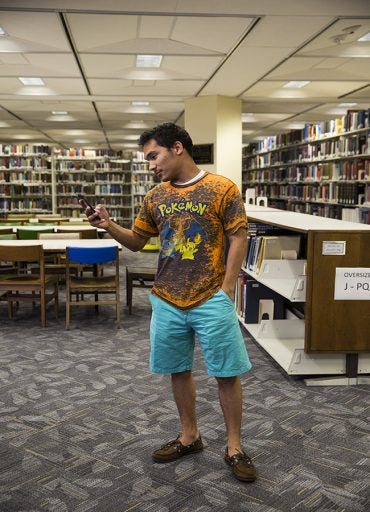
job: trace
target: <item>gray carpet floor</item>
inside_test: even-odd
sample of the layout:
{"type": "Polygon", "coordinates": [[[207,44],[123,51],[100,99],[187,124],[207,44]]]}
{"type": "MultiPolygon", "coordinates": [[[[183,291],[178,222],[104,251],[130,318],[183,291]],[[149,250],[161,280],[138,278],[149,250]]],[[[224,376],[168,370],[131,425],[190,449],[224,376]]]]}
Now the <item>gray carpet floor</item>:
{"type": "Polygon", "coordinates": [[[302,380],[287,377],[266,354],[244,334],[254,368],[243,377],[244,403],[243,444],[259,471],[256,483],[247,484],[236,481],[222,459],[225,442],[225,432],[214,379],[207,377],[198,348],[194,373],[197,384],[197,409],[202,436],[206,446],[203,452],[169,464],[154,464],[151,459],[152,449],[175,437],[179,430],[176,408],[172,399],[168,377],[150,374],[148,368],[150,305],[147,290],[134,289],[133,313],[129,316],[125,304],[124,265],[152,265],[157,255],[122,251],[122,329],[115,329],[113,308],[105,306],[97,316],[92,308],[73,311],[71,330],[65,331],[64,298],[61,290],[60,318],[56,321],[52,306],[48,307],[46,328],[39,327],[39,312],[22,303],[13,320],[8,320],[6,305],[0,302],[0,512],[201,512],[224,511],[265,512],[364,512],[369,510],[368,433],[369,387],[365,385],[349,387],[306,387],[302,380]]]}

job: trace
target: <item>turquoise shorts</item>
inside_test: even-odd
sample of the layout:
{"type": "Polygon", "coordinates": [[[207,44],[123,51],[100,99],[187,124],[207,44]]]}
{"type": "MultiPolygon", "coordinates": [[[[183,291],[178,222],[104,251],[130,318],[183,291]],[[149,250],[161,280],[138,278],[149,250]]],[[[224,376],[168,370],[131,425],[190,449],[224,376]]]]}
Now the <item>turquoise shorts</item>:
{"type": "Polygon", "coordinates": [[[229,377],[239,375],[250,370],[252,366],[249,359],[235,310],[234,303],[223,290],[219,291],[203,304],[190,310],[181,310],[169,304],[153,294],[149,295],[152,306],[152,316],[150,328],[151,349],[150,354],[150,370],[156,373],[169,374],[192,370],[194,358],[195,335],[197,335],[205,362],[208,375],[218,377],[229,377]]]}

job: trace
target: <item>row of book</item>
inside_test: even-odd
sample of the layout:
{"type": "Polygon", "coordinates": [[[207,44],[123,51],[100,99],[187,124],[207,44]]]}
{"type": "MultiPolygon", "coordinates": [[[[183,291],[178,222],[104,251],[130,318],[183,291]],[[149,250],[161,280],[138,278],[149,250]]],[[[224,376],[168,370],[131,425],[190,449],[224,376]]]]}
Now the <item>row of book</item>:
{"type": "Polygon", "coordinates": [[[131,169],[134,171],[148,171],[148,162],[146,161],[144,162],[133,162],[131,165],[131,169]]]}
{"type": "Polygon", "coordinates": [[[63,160],[65,161],[60,161],[56,162],[55,167],[57,171],[64,172],[66,171],[71,172],[71,171],[83,173],[94,171],[97,171],[99,168],[94,161],[79,162],[67,160],[63,160]]]}
{"type": "MultiPolygon", "coordinates": [[[[370,136],[365,146],[361,144],[361,148],[357,150],[342,149],[338,141],[330,143],[325,143],[324,149],[312,145],[302,146],[293,150],[282,150],[278,152],[265,153],[260,155],[256,155],[248,159],[244,159],[243,166],[244,169],[256,169],[267,168],[273,166],[277,166],[297,164],[308,162],[336,159],[341,159],[357,157],[357,158],[370,159],[370,136]]],[[[356,148],[359,143],[354,144],[354,141],[359,139],[350,138],[345,140],[352,141],[351,146],[356,148]]],[[[348,147],[350,144],[346,144],[348,147]]]]}
{"type": "Polygon", "coordinates": [[[237,313],[243,320],[247,324],[256,324],[266,319],[284,319],[286,307],[284,299],[280,295],[261,283],[253,279],[243,272],[240,272],[237,280],[235,294],[235,305],[237,313]],[[268,308],[264,307],[268,303],[268,308]]]}
{"type": "Polygon", "coordinates": [[[284,146],[293,145],[305,141],[312,141],[327,137],[336,136],[344,133],[348,133],[370,127],[370,109],[365,110],[349,110],[345,115],[331,120],[318,123],[306,123],[302,129],[297,129],[281,134],[264,138],[249,149],[261,152],[274,150],[284,146]]]}
{"type": "Polygon", "coordinates": [[[40,172],[24,171],[20,172],[6,171],[0,170],[0,182],[7,183],[13,183],[18,181],[23,182],[41,181],[46,182],[51,182],[51,175],[50,171],[45,173],[44,172],[40,172]]]}
{"type": "Polygon", "coordinates": [[[272,225],[253,223],[249,223],[248,228],[248,247],[245,262],[245,267],[249,270],[258,274],[264,260],[279,259],[297,259],[300,254],[300,249],[301,237],[298,235],[294,235],[290,232],[272,225]]]}
{"type": "Polygon", "coordinates": [[[298,183],[292,184],[256,184],[254,188],[256,193],[256,197],[267,197],[273,199],[312,201],[339,203],[347,205],[361,205],[368,202],[370,193],[370,184],[367,188],[362,184],[355,182],[331,182],[327,183],[300,184],[298,183]]]}
{"type": "Polygon", "coordinates": [[[150,183],[142,184],[133,184],[132,189],[132,193],[136,195],[144,195],[152,188],[152,184],[150,183]]]}
{"type": "Polygon", "coordinates": [[[298,203],[292,202],[288,204],[287,210],[302,213],[340,220],[344,220],[353,222],[357,222],[365,224],[370,224],[370,207],[362,206],[364,207],[350,208],[344,207],[340,205],[323,205],[311,203],[298,203]]]}
{"type": "Polygon", "coordinates": [[[58,158],[74,158],[78,157],[95,159],[93,158],[119,158],[123,156],[122,152],[109,149],[108,148],[104,149],[77,148],[69,148],[67,149],[54,149],[54,155],[58,158]]]}
{"type": "Polygon", "coordinates": [[[244,171],[243,174],[244,181],[257,182],[274,182],[291,181],[298,182],[327,180],[334,181],[348,180],[358,181],[370,179],[370,158],[366,159],[362,159],[348,160],[336,162],[328,162],[313,164],[302,164],[272,169],[264,169],[244,171]]]}
{"type": "Polygon", "coordinates": [[[46,155],[51,155],[51,147],[44,145],[20,144],[14,144],[0,143],[0,155],[35,155],[39,154],[46,155]]]}
{"type": "Polygon", "coordinates": [[[26,183],[18,182],[19,183],[5,184],[0,184],[0,196],[10,196],[23,195],[23,196],[37,193],[40,195],[51,194],[51,183],[37,183],[37,184],[30,182],[26,183]]]}
{"type": "Polygon", "coordinates": [[[51,201],[45,198],[18,198],[20,199],[12,198],[0,198],[0,210],[4,210],[7,212],[17,211],[34,210],[44,210],[51,211],[51,201]]]}
{"type": "Polygon", "coordinates": [[[9,158],[0,158],[0,169],[11,169],[9,170],[18,169],[22,170],[25,169],[34,169],[38,171],[42,170],[46,170],[50,169],[50,165],[44,158],[38,157],[17,157],[12,156],[9,158]]]}

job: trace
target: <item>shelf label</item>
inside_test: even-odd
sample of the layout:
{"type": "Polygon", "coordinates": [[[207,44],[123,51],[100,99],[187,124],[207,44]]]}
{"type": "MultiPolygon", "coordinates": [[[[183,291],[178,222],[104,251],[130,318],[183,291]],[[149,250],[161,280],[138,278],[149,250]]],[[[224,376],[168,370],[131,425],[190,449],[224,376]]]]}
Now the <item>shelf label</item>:
{"type": "Polygon", "coordinates": [[[370,300],[370,268],[363,268],[336,268],[334,299],[335,300],[370,300]]]}
{"type": "Polygon", "coordinates": [[[346,247],[346,241],[323,241],[322,244],[322,255],[345,255],[346,247]]]}

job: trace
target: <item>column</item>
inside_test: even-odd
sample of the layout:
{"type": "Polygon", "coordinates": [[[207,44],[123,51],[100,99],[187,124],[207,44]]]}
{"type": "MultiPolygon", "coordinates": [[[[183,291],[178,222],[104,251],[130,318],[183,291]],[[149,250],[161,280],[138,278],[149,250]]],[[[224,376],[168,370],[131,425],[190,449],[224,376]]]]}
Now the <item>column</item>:
{"type": "Polygon", "coordinates": [[[213,164],[199,164],[199,167],[203,168],[209,171],[223,175],[230,179],[238,186],[241,192],[242,172],[242,103],[240,99],[217,95],[213,96],[202,96],[185,100],[185,128],[191,135],[194,145],[203,144],[213,144],[213,153],[214,157],[213,164]]]}

